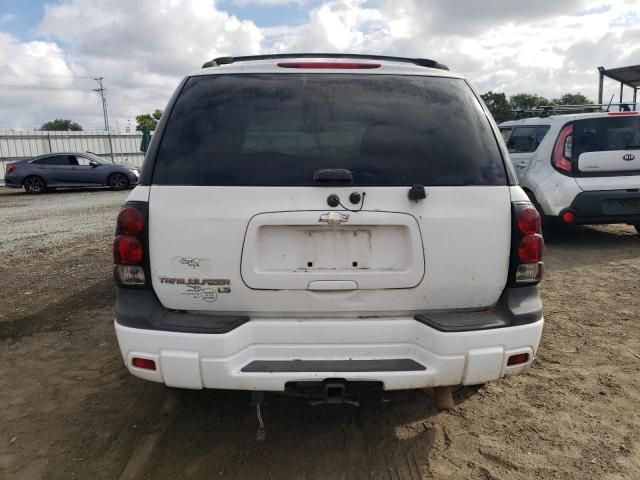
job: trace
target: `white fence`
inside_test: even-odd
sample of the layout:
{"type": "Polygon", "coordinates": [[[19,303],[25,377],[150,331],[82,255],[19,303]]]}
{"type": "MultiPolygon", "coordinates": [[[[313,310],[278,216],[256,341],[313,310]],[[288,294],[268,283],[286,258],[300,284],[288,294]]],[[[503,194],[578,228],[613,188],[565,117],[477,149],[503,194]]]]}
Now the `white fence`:
{"type": "Polygon", "coordinates": [[[142,133],[131,133],[96,131],[34,131],[0,130],[0,184],[4,184],[4,175],[7,163],[20,158],[31,157],[49,153],[64,152],[92,152],[115,163],[128,163],[141,167],[144,157],[144,153],[140,151],[142,133]]]}

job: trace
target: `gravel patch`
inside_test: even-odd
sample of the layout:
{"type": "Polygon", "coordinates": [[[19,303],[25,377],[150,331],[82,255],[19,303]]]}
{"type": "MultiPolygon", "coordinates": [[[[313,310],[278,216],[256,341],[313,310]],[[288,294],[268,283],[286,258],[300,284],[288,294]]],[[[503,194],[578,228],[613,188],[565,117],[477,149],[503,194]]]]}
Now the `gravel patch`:
{"type": "Polygon", "coordinates": [[[86,191],[58,192],[41,195],[30,195],[19,193],[0,195],[0,253],[13,253],[12,258],[30,254],[35,250],[50,249],[59,246],[67,246],[91,234],[114,230],[117,212],[128,196],[129,191],[116,192],[100,190],[86,191]]]}

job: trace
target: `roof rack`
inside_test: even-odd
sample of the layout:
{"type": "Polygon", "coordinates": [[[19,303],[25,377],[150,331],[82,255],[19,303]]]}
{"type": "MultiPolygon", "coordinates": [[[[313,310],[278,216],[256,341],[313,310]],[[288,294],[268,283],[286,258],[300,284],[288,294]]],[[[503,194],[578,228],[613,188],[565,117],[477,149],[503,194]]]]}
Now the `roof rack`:
{"type": "Polygon", "coordinates": [[[598,112],[596,111],[608,112],[611,107],[619,107],[619,111],[631,111],[636,110],[639,105],[636,103],[624,102],[622,103],[592,104],[580,105],[546,105],[528,109],[516,109],[512,110],[516,115],[517,118],[522,118],[527,114],[536,114],[542,117],[549,117],[552,113],[569,112],[569,113],[573,112],[577,113],[585,111],[586,112],[598,112]]]}
{"type": "Polygon", "coordinates": [[[353,54],[327,53],[301,53],[297,54],[294,53],[290,54],[274,54],[231,57],[220,57],[204,63],[201,68],[207,68],[236,63],[236,62],[262,60],[296,58],[322,58],[345,59],[361,59],[407,63],[419,66],[444,70],[450,70],[447,66],[430,59],[400,57],[375,55],[353,54]]]}

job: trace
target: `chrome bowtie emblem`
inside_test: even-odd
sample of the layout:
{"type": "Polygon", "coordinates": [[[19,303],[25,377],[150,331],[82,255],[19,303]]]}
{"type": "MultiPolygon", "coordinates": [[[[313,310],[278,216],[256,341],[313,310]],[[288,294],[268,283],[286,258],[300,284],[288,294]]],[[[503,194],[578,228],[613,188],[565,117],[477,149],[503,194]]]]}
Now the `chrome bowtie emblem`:
{"type": "Polygon", "coordinates": [[[631,161],[635,159],[636,158],[634,154],[626,154],[623,156],[623,160],[627,161],[631,161]]]}
{"type": "Polygon", "coordinates": [[[330,224],[340,224],[348,221],[349,215],[344,213],[334,212],[331,212],[320,215],[319,222],[330,224]]]}

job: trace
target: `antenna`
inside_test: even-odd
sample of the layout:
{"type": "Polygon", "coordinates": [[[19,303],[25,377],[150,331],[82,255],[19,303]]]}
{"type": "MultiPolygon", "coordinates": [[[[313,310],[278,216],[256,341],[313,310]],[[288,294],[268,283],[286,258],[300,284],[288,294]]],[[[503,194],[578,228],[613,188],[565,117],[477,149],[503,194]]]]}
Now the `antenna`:
{"type": "Polygon", "coordinates": [[[103,83],[104,77],[94,77],[93,79],[98,83],[99,87],[93,90],[100,94],[103,108],[103,113],[105,129],[109,133],[109,125],[107,107],[107,102],[105,94],[105,88],[103,87],[103,83]]]}
{"type": "Polygon", "coordinates": [[[606,112],[609,112],[610,108],[611,105],[615,94],[612,94],[610,101],[607,107],[606,112]]]}

